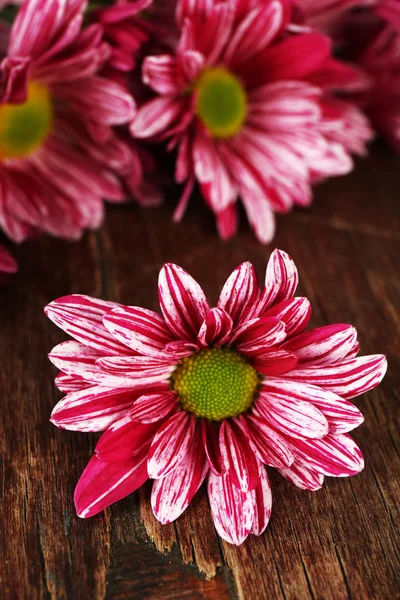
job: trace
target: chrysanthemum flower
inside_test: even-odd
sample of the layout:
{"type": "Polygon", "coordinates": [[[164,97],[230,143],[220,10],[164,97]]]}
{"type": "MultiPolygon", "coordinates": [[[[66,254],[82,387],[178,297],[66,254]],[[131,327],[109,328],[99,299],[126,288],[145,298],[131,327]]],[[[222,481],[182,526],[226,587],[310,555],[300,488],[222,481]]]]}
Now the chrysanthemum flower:
{"type": "Polygon", "coordinates": [[[354,475],[363,469],[362,453],[347,433],[362,423],[363,415],[349,400],[378,385],[387,369],[384,355],[357,357],[359,346],[354,328],[344,323],[305,331],[312,311],[308,299],[294,296],[299,277],[293,261],[282,251],[274,251],[266,268],[265,289],[261,290],[252,264],[244,263],[233,272],[224,285],[216,307],[211,309],[199,284],[179,266],[166,264],[159,275],[160,314],[135,306],[128,307],[76,294],[58,299],[45,308],[46,315],[75,339],[55,346],[49,359],[62,371],[56,380],[59,389],[69,394],[55,406],[51,419],[57,427],[79,431],[105,431],[74,492],[77,515],[88,518],[137,489],[149,478],[154,480],[151,501],[154,516],[162,523],[170,523],[182,514],[205,479],[215,527],[223,539],[238,545],[251,533],[260,535],[268,524],[271,508],[271,491],[265,465],[276,468],[283,476],[302,489],[318,490],[326,476],[340,477],[354,475]]]}
{"type": "Polygon", "coordinates": [[[0,247],[0,283],[7,281],[9,275],[16,273],[18,270],[18,266],[15,260],[1,244],[0,247]]]}
{"type": "Polygon", "coordinates": [[[311,202],[310,183],[328,176],[343,174],[351,170],[352,162],[349,153],[356,146],[362,153],[371,134],[367,121],[354,107],[349,109],[345,101],[336,102],[331,90],[356,83],[357,76],[353,70],[332,58],[330,39],[319,33],[287,33],[290,14],[287,3],[280,0],[255,1],[235,0],[204,3],[197,1],[178,3],[181,27],[181,36],[175,55],[148,56],[144,61],[143,80],[159,95],[139,109],[131,125],[133,137],[169,141],[169,149],[177,148],[176,181],[185,184],[183,196],[175,214],[176,220],[182,217],[195,180],[199,183],[202,194],[216,215],[220,235],[225,238],[232,235],[236,228],[236,200],[241,198],[251,224],[260,240],[266,243],[274,236],[274,211],[286,212],[295,204],[305,206],[311,202]],[[336,137],[335,133],[349,128],[352,134],[336,137]]]}
{"type": "Polygon", "coordinates": [[[116,142],[113,126],[125,123],[133,117],[135,108],[133,99],[120,85],[97,75],[109,54],[109,46],[102,41],[102,29],[98,24],[81,29],[87,2],[83,0],[26,0],[19,11],[11,29],[7,53],[1,64],[2,78],[0,116],[0,179],[2,187],[2,201],[0,207],[0,225],[8,236],[16,241],[21,241],[33,232],[41,230],[62,237],[77,238],[85,227],[96,228],[103,218],[103,198],[117,203],[126,197],[113,167],[123,160],[120,142],[116,142]]]}

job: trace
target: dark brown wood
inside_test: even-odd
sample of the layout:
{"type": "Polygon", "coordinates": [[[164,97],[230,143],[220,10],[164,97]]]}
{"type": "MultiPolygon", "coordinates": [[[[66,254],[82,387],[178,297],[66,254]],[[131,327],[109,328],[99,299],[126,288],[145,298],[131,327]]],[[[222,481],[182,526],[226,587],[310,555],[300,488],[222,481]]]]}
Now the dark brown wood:
{"type": "Polygon", "coordinates": [[[399,412],[400,368],[400,245],[399,160],[383,147],[376,147],[370,159],[360,164],[352,174],[319,187],[313,207],[278,219],[278,232],[273,247],[260,247],[244,222],[237,238],[225,244],[216,237],[212,217],[201,203],[195,201],[181,225],[171,225],[172,201],[162,208],[144,212],[133,206],[109,208],[105,227],[74,244],[43,238],[26,244],[16,251],[22,269],[8,287],[0,290],[1,432],[0,438],[2,481],[0,504],[1,518],[0,597],[6,599],[146,599],[165,600],[188,599],[299,600],[313,598],[326,600],[363,599],[393,600],[400,597],[399,504],[400,443],[399,412]],[[357,326],[364,352],[387,352],[390,369],[382,386],[357,401],[367,420],[354,434],[365,454],[366,468],[362,474],[352,479],[328,479],[324,488],[315,494],[298,490],[272,472],[274,510],[269,528],[260,538],[251,537],[238,549],[219,540],[212,525],[205,492],[201,490],[185,514],[174,524],[162,528],[151,515],[148,486],[89,521],[76,518],[73,505],[73,490],[99,436],[60,431],[48,422],[51,410],[59,397],[52,380],[54,373],[45,354],[66,336],[43,317],[43,305],[65,293],[78,292],[157,309],[156,281],[159,269],[165,261],[178,262],[199,280],[213,301],[229,272],[242,260],[252,260],[262,276],[268,255],[274,246],[286,249],[296,261],[301,275],[301,290],[313,302],[313,325],[344,321],[357,326]]]}

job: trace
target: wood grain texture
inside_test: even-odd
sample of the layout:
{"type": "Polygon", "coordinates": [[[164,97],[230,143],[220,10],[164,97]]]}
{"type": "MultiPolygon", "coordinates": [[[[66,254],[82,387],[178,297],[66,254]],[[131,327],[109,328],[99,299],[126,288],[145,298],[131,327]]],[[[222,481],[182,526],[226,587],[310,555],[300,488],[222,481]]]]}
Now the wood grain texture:
{"type": "Polygon", "coordinates": [[[190,209],[182,225],[170,225],[172,205],[144,212],[133,206],[108,209],[107,223],[100,232],[87,235],[76,245],[50,239],[31,241],[16,251],[22,270],[0,294],[1,474],[0,508],[1,516],[0,598],[13,600],[60,599],[156,600],[197,599],[289,600],[400,599],[399,503],[400,445],[400,245],[399,160],[383,147],[376,147],[370,159],[360,164],[350,176],[329,182],[318,189],[313,207],[278,219],[278,233],[272,247],[261,247],[243,222],[239,236],[228,243],[218,241],[211,214],[199,203],[190,209]],[[191,506],[176,523],[162,528],[151,515],[148,486],[90,520],[77,519],[73,505],[73,489],[93,450],[98,436],[58,430],[49,423],[49,415],[59,396],[53,385],[54,372],[47,359],[47,352],[66,336],[43,317],[43,306],[60,295],[78,292],[158,309],[156,283],[159,269],[165,261],[178,262],[198,279],[213,302],[229,272],[242,260],[252,260],[261,276],[269,253],[277,245],[294,257],[301,275],[301,291],[313,302],[313,326],[334,322],[352,322],[358,329],[364,353],[385,352],[389,359],[389,372],[381,387],[356,401],[367,420],[353,435],[366,457],[366,468],[359,476],[348,479],[328,479],[323,489],[315,494],[298,490],[273,472],[273,513],[269,528],[260,538],[250,537],[239,549],[220,541],[214,530],[204,490],[200,490],[191,506]]]}

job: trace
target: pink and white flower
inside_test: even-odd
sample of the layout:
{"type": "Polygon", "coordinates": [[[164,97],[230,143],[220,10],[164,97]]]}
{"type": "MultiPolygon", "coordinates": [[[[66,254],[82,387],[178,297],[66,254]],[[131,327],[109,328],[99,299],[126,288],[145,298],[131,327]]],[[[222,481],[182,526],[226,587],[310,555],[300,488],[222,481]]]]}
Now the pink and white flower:
{"type": "Polygon", "coordinates": [[[0,117],[0,178],[2,189],[0,204],[0,226],[11,239],[18,242],[39,231],[73,239],[79,237],[85,228],[97,228],[100,224],[104,214],[103,198],[113,202],[121,202],[127,197],[118,175],[128,170],[131,151],[130,144],[119,138],[114,127],[128,122],[135,115],[135,104],[130,94],[118,84],[98,75],[110,53],[110,48],[102,39],[102,29],[99,24],[82,28],[87,3],[83,0],[25,0],[11,28],[7,52],[1,63],[2,75],[0,117]]]}
{"type": "Polygon", "coordinates": [[[18,266],[15,260],[1,244],[0,247],[0,283],[5,283],[10,275],[16,273],[18,270],[18,266]]]}
{"type": "Polygon", "coordinates": [[[168,141],[168,149],[177,149],[175,180],[186,185],[175,215],[177,221],[182,217],[194,184],[197,180],[203,196],[216,215],[219,233],[225,239],[236,231],[236,203],[239,196],[256,235],[263,242],[270,241],[274,233],[274,212],[288,212],[293,205],[308,206],[312,200],[311,184],[326,177],[350,172],[353,165],[350,154],[355,149],[362,154],[372,133],[367,121],[356,107],[350,108],[346,100],[336,101],[334,90],[356,86],[361,82],[355,70],[332,58],[330,39],[321,34],[308,31],[287,33],[290,20],[289,4],[280,0],[253,1],[235,0],[208,2],[183,0],[177,5],[181,34],[176,53],[146,57],[143,68],[143,80],[158,95],[139,109],[131,125],[131,133],[136,138],[168,141]],[[353,134],[336,136],[335,132],[349,129],[353,134]]]}
{"type": "Polygon", "coordinates": [[[78,431],[105,431],[97,444],[95,453],[80,479],[74,495],[78,516],[89,517],[136,490],[149,478],[154,480],[151,501],[154,516],[162,523],[169,523],[180,516],[205,480],[215,526],[222,539],[240,545],[249,534],[261,535],[268,523],[271,510],[271,490],[265,465],[276,468],[284,477],[302,489],[318,490],[326,477],[343,477],[357,474],[364,466],[362,454],[348,433],[363,422],[363,415],[349,400],[377,386],[386,372],[386,358],[380,355],[358,357],[359,346],[355,329],[343,323],[305,331],[312,311],[308,299],[294,296],[299,278],[296,267],[288,255],[276,249],[267,265],[264,289],[260,288],[253,265],[243,262],[225,282],[216,307],[211,309],[199,284],[179,266],[166,263],[159,275],[159,297],[161,314],[136,306],[125,306],[85,296],[73,295],[59,298],[44,309],[50,319],[75,339],[57,345],[48,357],[60,371],[55,383],[67,395],[55,407],[50,420],[58,427],[78,431]]]}

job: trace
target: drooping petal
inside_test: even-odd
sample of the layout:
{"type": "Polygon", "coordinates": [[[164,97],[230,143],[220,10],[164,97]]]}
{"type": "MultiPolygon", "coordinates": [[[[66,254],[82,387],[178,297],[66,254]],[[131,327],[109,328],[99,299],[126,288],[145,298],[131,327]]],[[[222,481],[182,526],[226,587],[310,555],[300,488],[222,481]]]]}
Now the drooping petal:
{"type": "Polygon", "coordinates": [[[159,294],[160,306],[166,322],[171,331],[179,338],[187,339],[195,341],[200,328],[206,316],[209,309],[207,301],[203,291],[198,283],[183,269],[176,265],[169,263],[161,269],[159,277],[159,294]]]}
{"type": "Polygon", "coordinates": [[[261,315],[272,306],[289,299],[293,298],[295,292],[298,284],[299,279],[297,269],[295,263],[287,253],[277,248],[271,255],[267,264],[265,280],[265,289],[256,310],[256,315],[261,315]]]}
{"type": "Polygon", "coordinates": [[[181,411],[172,416],[164,423],[155,436],[149,452],[148,461],[148,473],[150,478],[155,479],[164,477],[173,471],[180,463],[188,451],[193,441],[196,426],[194,417],[186,412],[181,411]]]}
{"type": "Polygon", "coordinates": [[[219,431],[216,424],[212,423],[206,419],[201,420],[201,427],[202,439],[206,455],[210,469],[217,475],[221,475],[225,470],[219,445],[219,431]]]}
{"type": "Polygon", "coordinates": [[[328,422],[324,415],[308,401],[297,397],[293,395],[288,396],[271,391],[267,388],[263,387],[257,400],[255,406],[257,411],[266,422],[286,435],[303,438],[320,438],[325,436],[328,432],[328,422]]]}
{"type": "Polygon", "coordinates": [[[82,475],[76,487],[74,495],[74,500],[77,513],[79,517],[86,518],[90,517],[98,513],[108,506],[129,495],[141,486],[148,478],[146,464],[146,454],[143,454],[127,461],[119,462],[102,462],[96,455],[92,457],[82,475]]]}
{"type": "Polygon", "coordinates": [[[311,491],[316,491],[322,488],[324,480],[324,475],[313,470],[307,467],[299,460],[296,460],[290,467],[278,468],[278,472],[290,482],[299,488],[311,491]]]}
{"type": "Polygon", "coordinates": [[[230,316],[226,311],[220,308],[214,308],[209,310],[201,327],[197,338],[199,343],[203,347],[207,347],[211,345],[216,346],[220,346],[226,343],[230,337],[232,332],[233,324],[232,318],[230,316]]]}
{"type": "Polygon", "coordinates": [[[329,426],[329,432],[333,434],[344,433],[350,431],[361,424],[364,419],[362,414],[356,406],[334,393],[316,386],[301,382],[279,379],[270,378],[263,382],[263,389],[273,397],[277,396],[291,400],[293,398],[299,401],[305,401],[310,403],[318,409],[327,419],[329,426]]]}
{"type": "Polygon", "coordinates": [[[263,419],[255,415],[247,415],[246,420],[250,446],[258,458],[265,464],[276,468],[289,466],[294,462],[294,458],[290,449],[290,445],[283,436],[270,427],[263,419]]]}
{"type": "Polygon", "coordinates": [[[116,339],[136,352],[146,356],[162,356],[165,345],[172,341],[171,334],[162,316],[150,310],[138,307],[118,307],[105,315],[103,321],[106,328],[116,339]]]}
{"type": "Polygon", "coordinates": [[[339,477],[345,477],[354,475],[360,472],[364,467],[364,462],[362,454],[360,450],[351,437],[347,434],[332,435],[330,434],[321,439],[315,439],[311,440],[303,439],[292,439],[291,442],[295,454],[301,458],[307,467],[328,476],[339,477]]]}
{"type": "Polygon", "coordinates": [[[153,484],[151,499],[152,510],[155,516],[162,524],[167,524],[175,520],[182,514],[189,504],[202,483],[208,471],[208,465],[201,439],[200,429],[198,430],[191,446],[181,462],[170,474],[160,479],[155,480],[153,484]]]}
{"type": "Polygon", "coordinates": [[[237,424],[233,420],[231,423],[226,420],[222,422],[219,435],[219,445],[224,466],[234,484],[246,493],[256,487],[259,481],[259,474],[258,463],[253,451],[251,448],[246,436],[237,424]]]}
{"type": "Polygon", "coordinates": [[[70,393],[60,401],[56,405],[51,414],[51,422],[61,429],[65,429],[77,431],[101,431],[106,429],[115,421],[128,411],[137,396],[132,390],[107,388],[107,387],[96,385],[81,390],[70,393]]]}
{"type": "Polygon", "coordinates": [[[142,423],[153,423],[159,421],[171,413],[173,409],[177,407],[177,402],[176,393],[169,391],[164,391],[166,392],[142,395],[136,400],[130,412],[130,418],[134,421],[142,423]]]}
{"type": "Polygon", "coordinates": [[[296,298],[284,300],[266,311],[265,316],[272,316],[282,321],[286,324],[286,332],[288,337],[302,332],[307,326],[310,320],[311,314],[311,306],[309,301],[307,298],[297,297],[296,298]]]}
{"type": "Polygon", "coordinates": [[[113,423],[104,433],[101,437],[96,446],[96,454],[100,460],[107,462],[124,461],[144,453],[148,453],[151,443],[155,434],[160,427],[160,423],[144,424],[132,421],[128,413],[123,417],[113,423]]]}
{"type": "Polygon", "coordinates": [[[244,541],[250,532],[252,527],[254,513],[252,492],[245,493],[233,484],[228,474],[219,476],[210,471],[208,478],[208,495],[215,528],[220,536],[229,543],[239,545],[244,541]]]}
{"type": "Polygon", "coordinates": [[[220,294],[217,306],[225,310],[231,317],[236,326],[243,322],[253,306],[258,301],[259,295],[259,285],[257,275],[253,266],[250,262],[244,262],[235,269],[229,277],[224,285],[220,294]]]}
{"type": "Polygon", "coordinates": [[[317,328],[299,335],[293,338],[284,344],[283,348],[294,353],[301,364],[320,365],[330,365],[342,360],[352,351],[356,344],[357,340],[357,333],[355,328],[349,325],[343,324],[338,324],[317,328]]]}
{"type": "Polygon", "coordinates": [[[236,350],[244,354],[255,355],[265,352],[269,348],[282,342],[286,337],[286,328],[285,323],[273,317],[267,316],[253,319],[245,322],[240,326],[236,328],[235,332],[231,338],[230,344],[234,344],[236,350]]]}
{"type": "Polygon", "coordinates": [[[290,372],[285,376],[292,380],[300,382],[306,382],[336,393],[346,399],[351,399],[376,387],[384,377],[387,369],[387,362],[385,356],[381,355],[370,355],[356,358],[347,359],[333,366],[309,367],[304,366],[290,372]]]}
{"type": "Polygon", "coordinates": [[[251,365],[260,373],[268,377],[278,377],[289,372],[297,367],[297,359],[294,354],[291,353],[284,350],[271,350],[264,353],[258,354],[251,359],[251,365]]]}
{"type": "Polygon", "coordinates": [[[260,481],[257,487],[252,491],[253,505],[253,520],[251,532],[257,536],[261,535],[266,528],[270,519],[272,504],[272,499],[271,488],[266,470],[261,464],[260,466],[260,481]]]}
{"type": "Polygon", "coordinates": [[[45,307],[45,313],[55,324],[77,340],[90,347],[104,354],[128,354],[129,350],[112,336],[106,329],[103,324],[102,319],[105,314],[114,308],[118,307],[118,304],[82,295],[69,295],[57,299],[45,307]]]}

